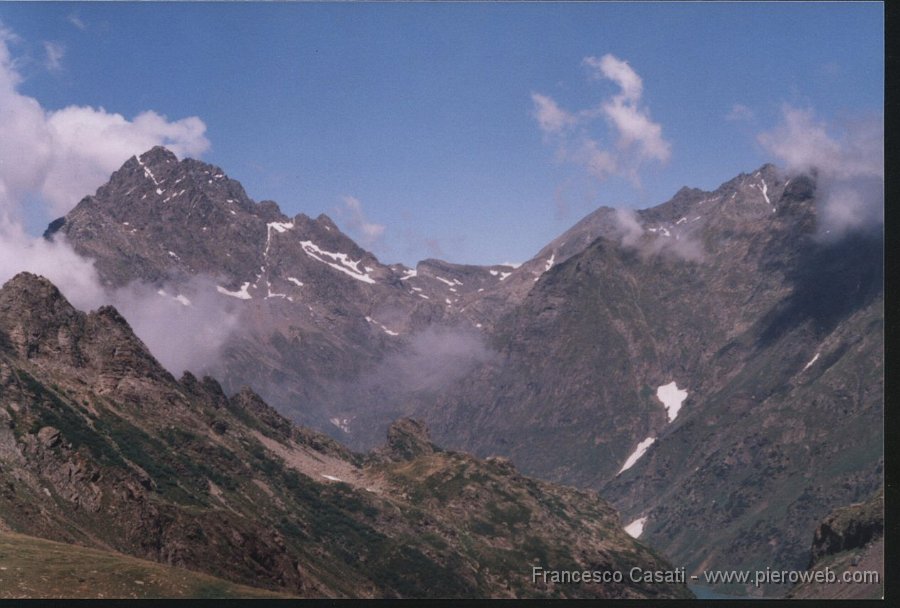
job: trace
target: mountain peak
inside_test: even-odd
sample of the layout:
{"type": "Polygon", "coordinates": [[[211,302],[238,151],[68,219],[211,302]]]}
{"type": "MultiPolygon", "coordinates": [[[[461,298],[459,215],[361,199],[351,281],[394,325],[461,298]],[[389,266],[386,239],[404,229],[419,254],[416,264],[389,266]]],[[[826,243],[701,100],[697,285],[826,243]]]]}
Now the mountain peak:
{"type": "Polygon", "coordinates": [[[694,187],[683,186],[683,187],[679,189],[671,200],[674,201],[679,201],[692,199],[705,194],[705,191],[694,187]]]}
{"type": "Polygon", "coordinates": [[[138,161],[142,164],[149,165],[156,165],[168,163],[177,163],[178,159],[176,155],[164,146],[157,145],[137,157],[138,161]]]}
{"type": "Polygon", "coordinates": [[[40,288],[54,291],[61,296],[61,294],[52,282],[40,275],[37,275],[26,271],[18,273],[10,279],[0,288],[0,292],[11,290],[24,290],[30,288],[40,288]]]}
{"type": "Polygon", "coordinates": [[[338,234],[346,237],[337,224],[333,221],[331,217],[321,212],[316,218],[316,223],[322,228],[329,232],[338,234]]]}
{"type": "Polygon", "coordinates": [[[46,278],[26,272],[22,272],[16,275],[0,288],[0,344],[15,351],[24,358],[30,358],[41,352],[53,352],[58,355],[61,348],[52,346],[54,340],[57,344],[70,343],[71,327],[75,325],[81,315],[65,298],[59,290],[46,278]]]}
{"type": "Polygon", "coordinates": [[[7,313],[7,311],[18,312],[25,314],[41,309],[55,311],[68,309],[75,310],[54,284],[44,277],[27,272],[20,272],[0,287],[0,314],[7,313]]]}

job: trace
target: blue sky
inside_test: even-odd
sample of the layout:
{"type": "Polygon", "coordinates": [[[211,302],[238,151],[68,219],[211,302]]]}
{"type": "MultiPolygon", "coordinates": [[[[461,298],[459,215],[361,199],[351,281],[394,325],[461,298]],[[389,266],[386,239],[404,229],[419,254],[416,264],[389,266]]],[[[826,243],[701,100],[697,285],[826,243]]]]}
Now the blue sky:
{"type": "MultiPolygon", "coordinates": [[[[884,55],[882,3],[486,3],[416,4],[2,3],[0,21],[16,38],[7,42],[19,76],[18,93],[33,98],[48,112],[72,106],[91,106],[132,119],[148,109],[175,121],[194,115],[204,122],[210,146],[200,156],[242,182],[252,199],[275,199],[286,213],[328,214],[387,262],[439,257],[460,263],[522,262],[584,215],[602,205],[642,208],[666,201],[684,184],[708,189],[776,158],[758,142],[758,134],[778,128],[786,106],[807,110],[831,130],[883,113],[884,55]],[[641,156],[640,140],[629,147],[609,119],[589,112],[624,95],[620,82],[590,67],[608,54],[641,79],[640,94],[624,101],[666,147],[666,152],[641,156]],[[534,94],[550,99],[569,120],[566,137],[540,128],[534,94]],[[592,172],[582,153],[586,140],[616,158],[616,170],[592,172]]],[[[30,225],[37,226],[53,213],[30,212],[30,225]]],[[[72,193],[73,204],[87,192],[72,193]]]]}

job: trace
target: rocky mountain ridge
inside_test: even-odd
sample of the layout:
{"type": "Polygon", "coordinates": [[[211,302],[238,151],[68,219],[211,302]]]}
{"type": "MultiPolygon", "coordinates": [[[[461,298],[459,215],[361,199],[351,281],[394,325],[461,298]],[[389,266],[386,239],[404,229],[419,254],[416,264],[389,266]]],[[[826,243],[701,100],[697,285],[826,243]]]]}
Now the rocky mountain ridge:
{"type": "Polygon", "coordinates": [[[529,577],[531,563],[551,568],[595,569],[668,568],[666,563],[622,531],[616,512],[594,494],[522,477],[507,461],[485,461],[435,447],[422,424],[405,419],[392,426],[384,449],[367,455],[354,453],[326,436],[293,425],[247,388],[228,398],[216,381],[187,374],[177,380],[159,365],[115,309],[107,306],[91,313],[77,312],[47,280],[22,272],[0,289],[0,525],[4,530],[121,553],[210,574],[233,582],[309,597],[687,597],[685,586],[626,582],[621,585],[535,586],[529,577]]]}
{"type": "Polygon", "coordinates": [[[880,443],[883,414],[883,234],[870,230],[832,239],[817,228],[817,182],[814,175],[785,175],[771,164],[731,179],[712,192],[683,187],[669,202],[633,213],[601,207],[519,266],[467,267],[429,259],[414,269],[381,263],[351,242],[326,216],[286,218],[271,202],[252,203],[218,169],[156,149],[129,161],[105,186],[52,226],[51,235],[63,234],[79,253],[95,258],[103,276],[117,284],[199,272],[215,276],[220,295],[240,306],[244,331],[229,346],[227,360],[216,372],[229,392],[250,383],[281,411],[360,449],[377,445],[392,419],[408,415],[426,420],[441,444],[509,458],[527,474],[604,491],[624,513],[633,531],[688,568],[804,567],[808,534],[829,509],[867,496],[881,481],[883,457],[880,443]],[[107,232],[134,230],[131,219],[145,217],[152,236],[128,232],[128,248],[109,249],[107,232]],[[191,174],[201,194],[172,196],[167,188],[191,174]],[[167,228],[175,216],[185,234],[171,248],[167,228]],[[239,251],[248,261],[243,266],[219,264],[239,251]],[[193,209],[210,207],[215,227],[193,209]],[[433,375],[441,382],[417,382],[433,375]]]}
{"type": "MultiPolygon", "coordinates": [[[[313,219],[301,213],[289,219],[273,201],[252,202],[239,183],[228,178],[219,168],[191,159],[178,160],[171,152],[159,146],[138,157],[131,157],[94,196],[85,197],[68,215],[52,223],[44,237],[66,239],[79,253],[94,260],[100,276],[110,286],[122,286],[137,281],[160,287],[184,285],[191,277],[208,276],[221,298],[233,302],[247,330],[234,339],[223,367],[213,370],[230,391],[250,382],[282,410],[292,413],[298,420],[343,435],[330,423],[340,402],[364,400],[346,380],[373,368],[387,354],[398,350],[407,338],[430,326],[447,326],[477,332],[493,318],[466,306],[471,297],[501,283],[513,270],[510,266],[482,267],[458,265],[427,259],[412,269],[399,264],[385,265],[350,239],[325,214],[313,219]]],[[[174,296],[189,306],[191,294],[179,292],[174,296]]]]}

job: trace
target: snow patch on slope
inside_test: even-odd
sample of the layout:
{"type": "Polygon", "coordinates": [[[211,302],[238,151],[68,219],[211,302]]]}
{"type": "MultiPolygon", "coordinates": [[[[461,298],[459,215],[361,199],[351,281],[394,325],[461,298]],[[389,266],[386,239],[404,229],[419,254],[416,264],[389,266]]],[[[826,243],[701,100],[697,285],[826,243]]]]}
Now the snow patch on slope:
{"type": "Polygon", "coordinates": [[[349,425],[350,419],[334,417],[329,419],[330,422],[341,430],[346,433],[350,433],[349,425]]]}
{"type": "Polygon", "coordinates": [[[154,184],[154,185],[159,186],[160,184],[155,177],[151,170],[141,161],[140,157],[136,157],[137,161],[144,170],[145,174],[154,184]]]}
{"type": "Polygon", "coordinates": [[[555,260],[555,253],[553,253],[550,258],[546,261],[544,272],[545,270],[545,272],[550,270],[554,264],[555,260]]]}
{"type": "Polygon", "coordinates": [[[381,328],[386,334],[393,336],[398,336],[399,333],[391,330],[379,322],[368,316],[365,316],[366,321],[381,328]]]}
{"type": "Polygon", "coordinates": [[[301,246],[306,253],[311,257],[357,280],[367,283],[374,284],[376,281],[367,274],[361,271],[358,266],[360,261],[352,261],[347,254],[341,253],[334,253],[326,251],[320,248],[311,241],[301,241],[301,246]],[[332,262],[322,258],[331,258],[332,262]]]}
{"type": "Polygon", "coordinates": [[[252,296],[248,293],[247,289],[252,284],[249,282],[245,282],[238,291],[230,291],[221,286],[217,286],[217,291],[221,294],[245,300],[252,299],[252,296]]]}
{"type": "Polygon", "coordinates": [[[803,370],[801,370],[801,373],[806,371],[809,368],[817,361],[821,354],[817,352],[813,358],[804,366],[803,370]]]}
{"type": "Polygon", "coordinates": [[[686,398],[688,394],[686,390],[679,390],[675,381],[673,381],[668,384],[658,387],[657,392],[657,397],[663,404],[667,412],[668,422],[674,421],[680,411],[683,402],[686,398]]]}
{"type": "Polygon", "coordinates": [[[628,457],[620,470],[617,474],[617,476],[633,466],[644,454],[647,450],[657,439],[653,437],[648,437],[640,442],[632,453],[628,457]]]}
{"type": "Polygon", "coordinates": [[[273,229],[280,233],[283,233],[288,230],[293,228],[294,226],[293,222],[273,222],[266,224],[270,230],[273,229]]]}
{"type": "Polygon", "coordinates": [[[774,205],[772,205],[771,201],[767,193],[768,188],[766,183],[764,179],[761,181],[761,185],[757,184],[751,184],[760,190],[767,204],[769,204],[772,209],[772,213],[776,212],[776,209],[774,205]]]}
{"type": "Polygon", "coordinates": [[[266,281],[267,291],[266,299],[275,298],[286,298],[290,299],[287,294],[279,293],[272,292],[271,287],[271,283],[268,281],[266,281]]]}
{"type": "Polygon", "coordinates": [[[645,525],[648,518],[646,516],[636,519],[626,526],[624,527],[624,531],[628,534],[634,538],[639,538],[643,532],[644,525],[645,525]]]}
{"type": "Polygon", "coordinates": [[[278,233],[283,233],[293,228],[294,226],[293,222],[271,222],[267,224],[267,235],[264,256],[267,256],[270,248],[271,239],[273,230],[278,233]]]}

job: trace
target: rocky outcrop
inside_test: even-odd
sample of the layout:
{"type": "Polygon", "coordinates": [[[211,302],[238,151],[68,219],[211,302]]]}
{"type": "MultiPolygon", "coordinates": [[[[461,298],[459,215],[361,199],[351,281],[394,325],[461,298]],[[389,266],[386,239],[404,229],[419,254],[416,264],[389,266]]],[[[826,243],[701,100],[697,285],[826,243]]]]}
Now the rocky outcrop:
{"type": "Polygon", "coordinates": [[[884,599],[886,583],[884,579],[886,571],[884,525],[884,488],[882,487],[866,502],[853,504],[836,509],[823,519],[816,528],[810,552],[808,579],[800,582],[788,591],[786,597],[790,599],[826,599],[859,600],[884,599]]]}
{"type": "Polygon", "coordinates": [[[133,333],[126,320],[112,306],[104,306],[86,315],[77,311],[47,279],[23,271],[12,278],[0,292],[0,344],[6,344],[19,357],[52,368],[74,369],[98,391],[107,392],[120,387],[133,386],[146,379],[170,380],[171,376],[159,366],[145,346],[133,333]]]}
{"type": "Polygon", "coordinates": [[[402,418],[393,423],[388,429],[387,442],[383,452],[392,460],[412,460],[417,457],[434,453],[435,449],[430,439],[430,435],[426,425],[420,421],[407,418],[402,418]]]}
{"type": "Polygon", "coordinates": [[[869,501],[852,505],[838,509],[824,519],[815,532],[810,553],[810,569],[827,556],[855,549],[860,549],[884,535],[884,490],[880,489],[869,501]]]}

